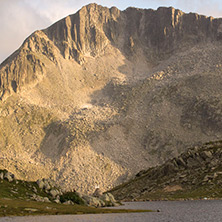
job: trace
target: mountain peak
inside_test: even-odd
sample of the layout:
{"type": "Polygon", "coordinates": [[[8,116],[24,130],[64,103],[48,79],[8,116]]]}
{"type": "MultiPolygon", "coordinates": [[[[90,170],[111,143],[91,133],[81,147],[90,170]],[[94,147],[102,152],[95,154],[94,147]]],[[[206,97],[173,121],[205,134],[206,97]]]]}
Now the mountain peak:
{"type": "MultiPolygon", "coordinates": [[[[25,53],[28,58],[33,58],[33,47],[35,46],[37,51],[45,55],[57,65],[54,51],[58,50],[65,59],[72,59],[82,65],[88,55],[94,57],[103,53],[105,49],[108,45],[112,45],[119,49],[128,57],[141,50],[146,54],[148,59],[154,56],[163,57],[170,53],[189,47],[201,42],[208,41],[213,41],[222,39],[222,19],[214,19],[192,13],[186,14],[179,10],[172,8],[161,7],[156,10],[148,10],[132,8],[121,11],[114,7],[109,8],[93,3],[83,7],[75,14],[68,16],[52,25],[48,28],[42,31],[36,32],[29,37],[27,41],[30,47],[28,48],[21,47],[17,52],[17,56],[13,55],[17,58],[25,53]],[[43,41],[45,46],[41,46],[43,41]]],[[[10,68],[5,67],[3,62],[1,66],[1,77],[0,86],[1,98],[15,90],[10,90],[11,81],[16,81],[19,90],[22,82],[28,82],[25,80],[20,82],[15,76],[15,68],[13,74],[10,68]]],[[[23,69],[23,65],[19,62],[16,66],[19,70],[23,69]]],[[[40,68],[34,69],[43,71],[43,64],[40,68]]],[[[37,64],[41,63],[40,59],[37,64]]]]}

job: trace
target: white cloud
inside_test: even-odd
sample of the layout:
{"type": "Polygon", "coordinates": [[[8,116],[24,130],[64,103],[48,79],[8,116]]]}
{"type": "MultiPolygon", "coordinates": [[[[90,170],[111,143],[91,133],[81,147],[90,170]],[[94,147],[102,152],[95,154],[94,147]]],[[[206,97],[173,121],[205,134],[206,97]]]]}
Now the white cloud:
{"type": "MultiPolygon", "coordinates": [[[[88,0],[37,0],[33,1],[27,0],[0,0],[0,25],[1,29],[0,40],[0,63],[7,57],[16,50],[29,35],[36,30],[45,28],[60,19],[70,14],[73,14],[84,5],[85,5],[91,2],[88,0]]],[[[96,1],[99,3],[110,3],[111,1],[104,0],[106,1],[96,1]]]]}
{"type": "Polygon", "coordinates": [[[0,61],[4,60],[5,58],[19,47],[27,36],[31,34],[34,30],[46,27],[51,23],[46,17],[40,15],[31,7],[22,0],[14,0],[6,1],[0,0],[0,25],[1,29],[0,42],[0,61]]]}

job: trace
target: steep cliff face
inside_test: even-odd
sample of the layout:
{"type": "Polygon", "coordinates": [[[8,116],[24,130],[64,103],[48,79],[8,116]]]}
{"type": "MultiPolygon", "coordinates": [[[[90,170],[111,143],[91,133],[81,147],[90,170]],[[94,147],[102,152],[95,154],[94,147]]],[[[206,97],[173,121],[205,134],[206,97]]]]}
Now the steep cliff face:
{"type": "Polygon", "coordinates": [[[179,10],[172,8],[160,8],[156,11],[152,10],[145,10],[133,8],[129,8],[124,11],[121,11],[114,7],[110,9],[99,6],[94,3],[83,8],[74,15],[69,16],[53,25],[45,31],[51,40],[55,43],[66,58],[70,56],[80,62],[80,58],[86,55],[96,56],[103,52],[106,46],[110,43],[116,46],[126,54],[132,54],[141,49],[145,55],[156,56],[156,57],[171,53],[186,46],[191,46],[201,42],[218,40],[222,37],[221,32],[221,20],[192,13],[186,14],[179,10]]]}
{"type": "Polygon", "coordinates": [[[59,50],[65,59],[75,59],[80,65],[90,56],[95,57],[102,54],[108,45],[113,45],[124,53],[125,55],[134,57],[138,53],[142,53],[151,62],[156,62],[156,60],[165,58],[173,53],[188,47],[189,48],[199,43],[218,40],[222,40],[222,23],[221,19],[214,19],[211,17],[202,16],[194,13],[186,14],[179,10],[172,8],[160,8],[156,11],[150,9],[146,10],[131,8],[121,11],[114,7],[110,9],[95,4],[91,4],[84,7],[74,15],[71,15],[56,23],[45,30],[36,32],[25,41],[21,48],[17,51],[1,65],[1,80],[0,84],[1,94],[1,98],[5,97],[11,93],[21,89],[23,85],[34,81],[40,76],[44,74],[45,58],[57,64],[55,51],[59,50]]]}
{"type": "Polygon", "coordinates": [[[14,173],[19,178],[32,180],[41,177],[51,177],[61,185],[89,192],[94,190],[96,184],[105,190],[123,181],[128,177],[142,169],[161,163],[185,150],[192,145],[220,138],[222,131],[221,62],[222,20],[191,13],[187,14],[172,8],[159,8],[158,10],[129,8],[122,12],[114,7],[109,9],[95,4],[91,4],[84,7],[75,14],[62,19],[45,30],[37,31],[27,38],[19,49],[0,65],[0,166],[14,173]]]}

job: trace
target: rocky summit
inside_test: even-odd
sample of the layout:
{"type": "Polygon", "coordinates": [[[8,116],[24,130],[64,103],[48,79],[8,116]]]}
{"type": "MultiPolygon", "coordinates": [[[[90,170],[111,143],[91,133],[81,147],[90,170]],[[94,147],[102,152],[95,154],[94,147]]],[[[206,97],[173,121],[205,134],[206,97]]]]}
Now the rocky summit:
{"type": "Polygon", "coordinates": [[[9,170],[19,179],[35,181],[40,178],[51,179],[64,188],[91,193],[99,186],[103,192],[126,180],[141,170],[161,164],[185,151],[192,146],[220,139],[222,134],[222,53],[222,20],[191,13],[187,14],[177,9],[160,7],[156,10],[131,8],[121,11],[114,7],[108,8],[93,4],[82,7],[76,14],[66,17],[46,29],[35,32],[25,40],[21,47],[3,62],[0,67],[0,168],[9,170]]]}

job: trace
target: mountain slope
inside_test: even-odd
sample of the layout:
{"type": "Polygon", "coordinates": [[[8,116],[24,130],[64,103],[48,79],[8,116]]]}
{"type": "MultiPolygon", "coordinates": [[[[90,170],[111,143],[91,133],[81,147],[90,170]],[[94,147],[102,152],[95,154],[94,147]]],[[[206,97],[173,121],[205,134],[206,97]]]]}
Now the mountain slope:
{"type": "Polygon", "coordinates": [[[19,49],[0,65],[0,150],[0,167],[5,168],[21,179],[35,180],[39,178],[50,177],[62,186],[86,192],[92,192],[97,185],[106,190],[122,182],[140,170],[162,163],[168,159],[177,155],[192,145],[219,139],[222,131],[221,124],[222,119],[221,82],[222,65],[221,60],[222,20],[191,13],[187,14],[172,8],[160,8],[156,11],[131,8],[121,11],[114,7],[110,9],[94,4],[84,7],[75,14],[62,19],[45,30],[37,31],[27,38],[19,49]]]}
{"type": "Polygon", "coordinates": [[[222,167],[221,163],[222,153],[222,142],[220,141],[207,143],[202,146],[197,146],[181,154],[179,157],[171,159],[162,165],[139,172],[132,180],[113,189],[112,192],[119,200],[144,200],[151,199],[155,200],[162,199],[171,199],[204,198],[222,198],[222,192],[221,186],[222,182],[222,167]]]}

